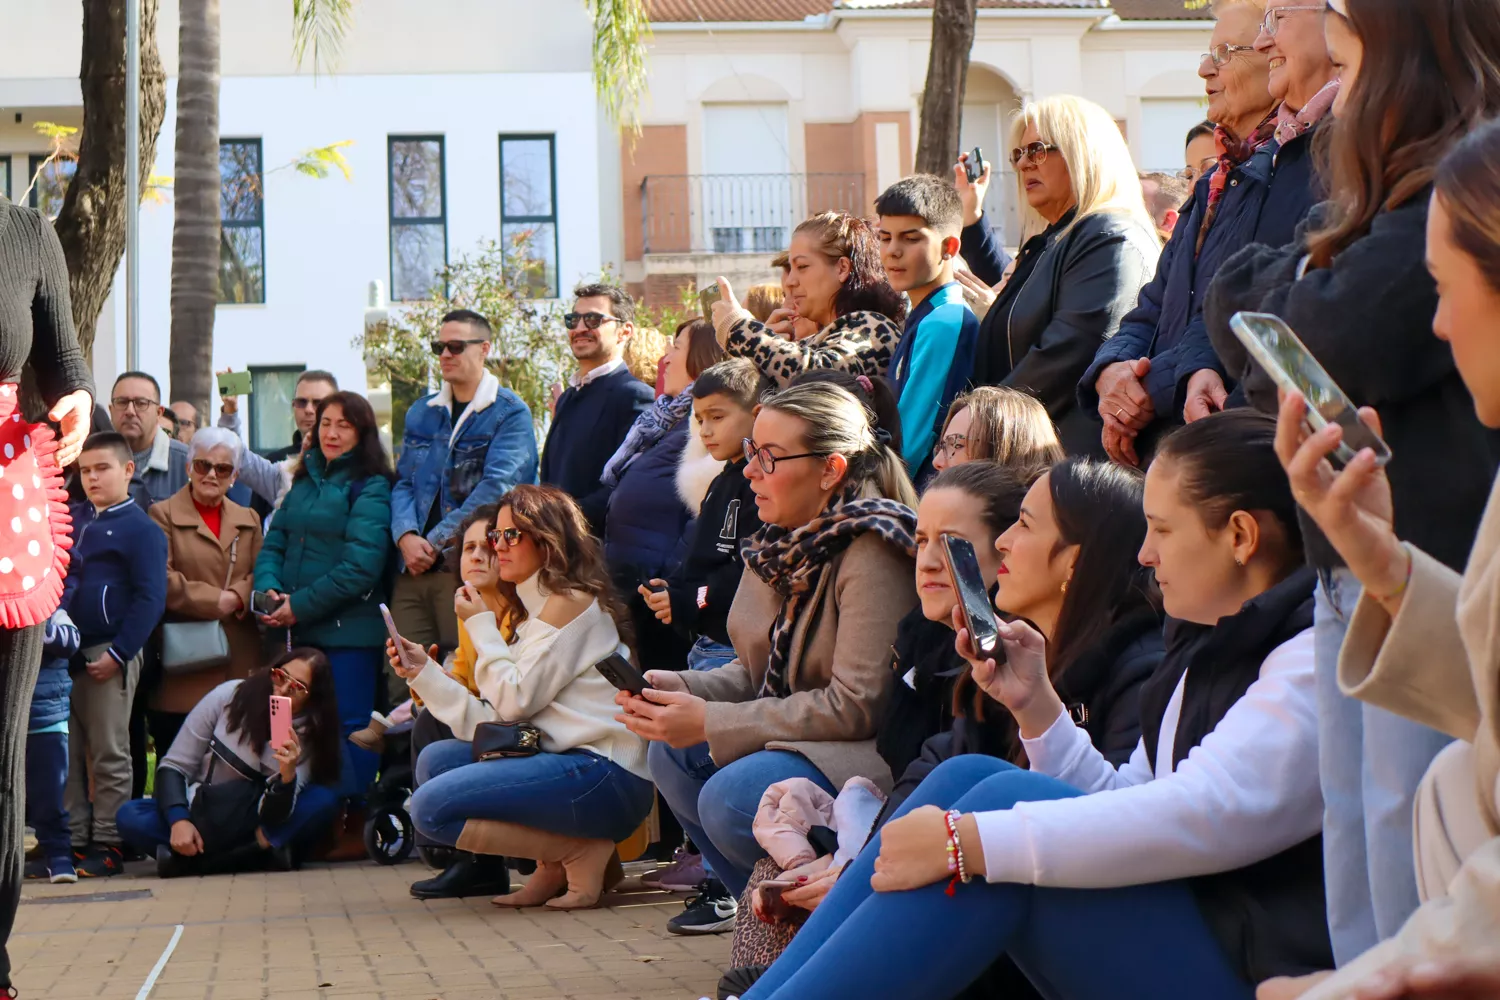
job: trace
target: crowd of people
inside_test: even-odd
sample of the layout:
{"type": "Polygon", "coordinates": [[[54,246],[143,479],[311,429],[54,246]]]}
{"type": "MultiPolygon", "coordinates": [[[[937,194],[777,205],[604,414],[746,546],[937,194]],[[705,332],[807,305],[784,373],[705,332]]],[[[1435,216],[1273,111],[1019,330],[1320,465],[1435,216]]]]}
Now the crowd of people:
{"type": "MultiPolygon", "coordinates": [[[[431,344],[442,384],[410,408],[393,465],[368,400],[315,370],[296,383],[292,447],[266,456],[245,449],[232,397],[212,428],[142,371],[119,375],[84,440],[91,389],[72,336],[55,237],[34,213],[0,202],[0,364],[0,533],[0,660],[9,740],[25,735],[25,817],[38,839],[25,878],[109,877],[140,855],[163,877],[296,867],[310,857],[338,858],[377,777],[402,756],[414,771],[408,809],[430,875],[410,887],[418,900],[488,895],[498,907],[596,907],[648,840],[673,858],[641,881],[689,895],[670,932],[735,935],[720,998],[865,997],[1500,997],[1500,727],[1495,663],[1500,450],[1500,193],[1500,0],[1219,0],[1203,77],[1210,119],[1186,135],[1182,173],[1140,175],[1110,114],[1071,95],[1027,102],[1008,135],[1025,225],[1013,258],[983,211],[991,168],[906,177],[879,194],[870,219],[829,211],[802,221],[773,263],[782,281],[737,293],[723,278],[712,309],[665,336],[645,328],[625,288],[579,285],[563,321],[576,368],[554,394],[540,449],[529,408],[490,371],[490,321],[465,308],[446,314],[431,344]],[[1278,384],[1240,344],[1232,317],[1267,312],[1288,322],[1391,453],[1339,450],[1347,424],[1312,430],[1303,397],[1278,384]],[[971,550],[998,621],[993,644],[978,633],[952,563],[971,550]],[[15,384],[29,358],[56,425],[22,423],[15,384]]],[[[15,808],[0,842],[20,866],[15,808]]]]}

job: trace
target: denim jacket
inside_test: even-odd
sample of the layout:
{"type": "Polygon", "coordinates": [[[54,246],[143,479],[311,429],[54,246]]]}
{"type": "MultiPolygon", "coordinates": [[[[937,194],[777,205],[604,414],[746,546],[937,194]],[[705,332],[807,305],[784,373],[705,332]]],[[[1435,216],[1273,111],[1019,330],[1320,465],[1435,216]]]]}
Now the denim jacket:
{"type": "Polygon", "coordinates": [[[501,387],[496,376],[487,372],[454,429],[451,416],[452,388],[446,382],[440,391],[420,399],[408,410],[392,499],[392,537],[397,541],[408,532],[422,533],[435,500],[440,503],[441,520],[425,538],[440,553],[453,547],[459,523],[475,508],[495,501],[517,484],[537,482],[538,452],[530,409],[517,395],[501,387]]]}

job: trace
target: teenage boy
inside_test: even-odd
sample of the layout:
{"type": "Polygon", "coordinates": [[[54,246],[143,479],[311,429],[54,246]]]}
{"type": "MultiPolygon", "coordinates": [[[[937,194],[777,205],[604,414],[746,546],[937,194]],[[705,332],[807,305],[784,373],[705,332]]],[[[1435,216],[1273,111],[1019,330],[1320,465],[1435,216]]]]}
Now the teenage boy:
{"type": "Polygon", "coordinates": [[[910,310],[889,371],[897,390],[906,465],[914,480],[920,480],[931,469],[931,452],[940,432],[939,422],[970,377],[979,325],[954,275],[963,218],[962,199],[950,180],[920,173],[902,180],[885,190],[875,202],[882,261],[892,287],[909,295],[910,310]]]}
{"type": "MultiPolygon", "coordinates": [[[[688,554],[677,571],[638,589],[655,616],[695,642],[686,661],[691,670],[710,670],[728,663],[736,656],[728,634],[727,620],[744,568],[739,552],[741,542],[762,527],[749,482],[744,475],[746,463],[743,441],[751,436],[756,410],[765,385],[754,363],[745,358],[736,358],[717,363],[702,372],[692,385],[694,415],[700,425],[700,437],[712,457],[726,464],[709,487],[690,536],[688,554]]],[[[656,884],[670,891],[698,890],[684,909],[667,923],[670,932],[687,935],[725,932],[734,927],[738,901],[698,856],[689,854],[659,873],[656,884]]]]}
{"type": "Polygon", "coordinates": [[[128,494],[135,466],[131,445],[120,433],[106,432],[93,434],[85,443],[78,467],[87,502],[72,507],[74,541],[72,572],[78,578],[68,609],[81,635],[81,654],[76,660],[69,726],[69,768],[66,800],[78,873],[82,878],[119,874],[123,858],[114,816],[131,795],[132,769],[128,728],[132,703],[140,673],[143,646],[161,618],[165,606],[167,538],[128,494]],[[89,776],[93,779],[92,803],[89,794],[89,776]]]}

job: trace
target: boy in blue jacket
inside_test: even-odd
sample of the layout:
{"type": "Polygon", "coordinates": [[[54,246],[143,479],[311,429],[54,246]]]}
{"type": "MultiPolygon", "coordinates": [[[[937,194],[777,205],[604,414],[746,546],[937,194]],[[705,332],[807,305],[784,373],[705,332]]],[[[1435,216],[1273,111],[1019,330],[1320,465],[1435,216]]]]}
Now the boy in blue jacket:
{"type": "Polygon", "coordinates": [[[903,438],[903,456],[913,480],[919,482],[930,471],[932,451],[940,431],[939,422],[970,377],[979,325],[953,274],[962,230],[963,209],[960,196],[950,180],[920,173],[892,184],[875,201],[882,261],[892,288],[907,293],[911,307],[889,371],[897,391],[903,438]]]}
{"type": "Polygon", "coordinates": [[[70,575],[78,578],[67,608],[80,633],[80,654],[76,656],[69,725],[69,771],[65,800],[78,876],[91,877],[114,875],[122,871],[123,853],[115,821],[116,811],[130,799],[132,778],[128,719],[141,668],[141,651],[165,610],[167,545],[166,536],[128,494],[135,465],[130,447],[119,433],[105,432],[89,436],[77,466],[87,502],[72,506],[74,544],[70,575]],[[92,803],[87,790],[90,771],[95,782],[92,803]]]}
{"type": "MultiPolygon", "coordinates": [[[[69,702],[72,685],[68,663],[80,646],[80,634],[67,612],[60,607],[46,622],[43,634],[43,658],[31,704],[26,748],[25,785],[27,823],[36,831],[39,857],[25,864],[25,879],[32,880],[48,879],[51,883],[70,883],[78,881],[70,848],[68,813],[63,800],[68,777],[69,702]]],[[[65,585],[64,604],[75,585],[76,575],[70,574],[65,585]]]]}

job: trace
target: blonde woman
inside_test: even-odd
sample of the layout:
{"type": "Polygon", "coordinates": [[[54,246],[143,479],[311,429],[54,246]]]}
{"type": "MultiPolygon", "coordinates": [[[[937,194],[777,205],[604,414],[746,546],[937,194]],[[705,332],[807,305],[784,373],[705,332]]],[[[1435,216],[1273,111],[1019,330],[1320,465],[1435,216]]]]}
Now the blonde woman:
{"type": "Polygon", "coordinates": [[[639,327],[625,342],[622,359],[626,367],[635,378],[655,388],[659,386],[662,363],[673,341],[654,327],[639,327]]]}
{"type": "MultiPolygon", "coordinates": [[[[1011,123],[1011,156],[1024,209],[1026,238],[1014,268],[981,324],[972,379],[974,384],[1010,386],[1028,391],[1046,406],[1068,454],[1102,454],[1097,424],[1077,407],[1076,386],[1102,343],[1114,334],[1154,272],[1160,248],[1133,161],[1117,125],[1102,107],[1078,97],[1062,95],[1027,104],[1011,123]]],[[[988,166],[976,183],[969,183],[960,164],[954,175],[966,207],[962,254],[976,274],[987,280],[996,280],[1006,265],[979,209],[990,178],[988,166]]]]}
{"type": "Polygon", "coordinates": [[[1031,395],[1009,387],[982,386],[956,398],[950,406],[939,441],[933,452],[933,469],[938,471],[975,461],[985,461],[1020,470],[1052,466],[1063,460],[1064,454],[1054,426],[1044,407],[1031,395]]]}

